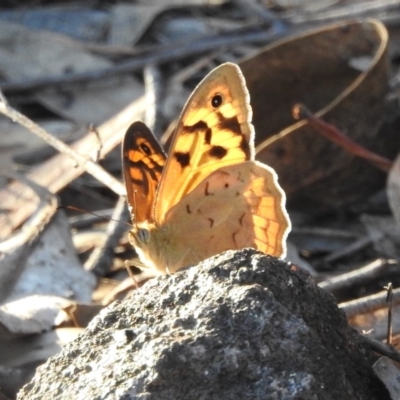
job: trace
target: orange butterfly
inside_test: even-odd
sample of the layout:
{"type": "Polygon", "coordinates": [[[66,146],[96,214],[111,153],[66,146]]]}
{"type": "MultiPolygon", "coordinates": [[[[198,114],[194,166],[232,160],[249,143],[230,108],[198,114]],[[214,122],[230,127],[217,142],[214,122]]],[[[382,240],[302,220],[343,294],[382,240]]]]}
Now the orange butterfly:
{"type": "Polygon", "coordinates": [[[134,207],[132,218],[134,226],[130,233],[130,239],[145,267],[150,268],[152,274],[171,273],[183,267],[194,264],[225,250],[252,247],[275,256],[284,256],[286,251],[286,238],[290,228],[290,221],[285,209],[285,196],[277,181],[276,173],[268,166],[254,160],[254,129],[251,123],[252,111],[249,102],[249,96],[242,73],[236,64],[226,63],[214,69],[195,89],[184,108],[175,131],[170,153],[166,156],[161,146],[146,125],[141,122],[132,123],[126,134],[123,145],[123,166],[129,204],[134,207]]]}

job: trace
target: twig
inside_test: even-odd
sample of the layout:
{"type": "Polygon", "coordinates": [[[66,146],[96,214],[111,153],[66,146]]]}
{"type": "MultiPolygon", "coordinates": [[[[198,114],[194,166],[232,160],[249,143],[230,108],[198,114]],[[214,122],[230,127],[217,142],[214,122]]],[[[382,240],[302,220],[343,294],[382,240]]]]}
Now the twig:
{"type": "Polygon", "coordinates": [[[359,238],[359,235],[347,230],[335,229],[330,228],[312,227],[293,227],[290,234],[303,235],[315,235],[320,237],[335,238],[351,239],[355,239],[359,238]]]}
{"type": "Polygon", "coordinates": [[[386,301],[388,308],[388,315],[387,336],[387,342],[386,340],[387,345],[391,345],[392,343],[392,318],[393,298],[393,288],[392,283],[389,283],[385,288],[386,291],[387,289],[387,296],[386,301]]]}
{"type": "MultiPolygon", "coordinates": [[[[373,295],[350,301],[339,304],[339,307],[345,312],[348,317],[350,317],[383,308],[386,306],[387,291],[383,291],[373,295]]],[[[393,290],[393,304],[396,305],[400,303],[400,288],[393,290]]]]}
{"type": "Polygon", "coordinates": [[[387,271],[387,269],[391,267],[398,268],[398,264],[395,260],[377,259],[369,264],[348,273],[342,274],[338,276],[328,279],[319,283],[319,287],[329,291],[335,291],[349,288],[363,283],[379,276],[382,272],[387,271]]]}
{"type": "Polygon", "coordinates": [[[293,108],[293,115],[295,119],[306,119],[315,130],[331,141],[337,144],[351,154],[364,159],[368,161],[376,167],[386,172],[389,172],[392,166],[392,161],[371,151],[366,149],[346,136],[337,128],[333,125],[326,122],[320,118],[313,115],[307,107],[301,104],[296,104],[293,108]]]}
{"type": "Polygon", "coordinates": [[[386,345],[386,344],[379,342],[379,341],[364,335],[360,335],[362,339],[366,344],[370,346],[372,350],[382,355],[384,355],[388,357],[397,362],[400,362],[400,352],[399,352],[395,349],[386,345]]]}
{"type": "Polygon", "coordinates": [[[144,117],[145,122],[148,126],[153,132],[155,136],[159,138],[161,135],[162,128],[161,113],[161,100],[164,94],[163,89],[165,86],[162,74],[158,66],[153,65],[145,66],[144,73],[145,93],[146,99],[148,106],[146,109],[145,118],[144,117]]]}
{"type": "Polygon", "coordinates": [[[107,239],[103,245],[94,250],[84,266],[86,270],[90,270],[98,276],[105,276],[109,271],[113,261],[114,255],[114,250],[120,239],[127,229],[127,225],[126,221],[130,215],[126,206],[126,202],[124,197],[120,197],[117,204],[111,220],[107,227],[106,234],[107,239]]]}

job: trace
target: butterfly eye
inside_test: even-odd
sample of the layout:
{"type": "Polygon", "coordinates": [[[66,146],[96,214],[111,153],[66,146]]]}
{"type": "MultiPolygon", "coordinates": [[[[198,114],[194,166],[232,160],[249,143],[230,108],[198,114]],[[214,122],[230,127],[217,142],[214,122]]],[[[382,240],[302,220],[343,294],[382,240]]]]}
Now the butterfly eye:
{"type": "Polygon", "coordinates": [[[223,99],[221,95],[219,94],[217,94],[213,96],[211,100],[211,104],[213,108],[217,108],[220,107],[223,101],[223,99]]]}
{"type": "Polygon", "coordinates": [[[138,231],[138,238],[141,243],[148,243],[150,240],[150,234],[149,230],[140,228],[138,231]]]}
{"type": "Polygon", "coordinates": [[[141,145],[140,143],[140,147],[143,152],[147,155],[149,155],[147,156],[151,155],[151,149],[146,144],[142,143],[141,145]]]}

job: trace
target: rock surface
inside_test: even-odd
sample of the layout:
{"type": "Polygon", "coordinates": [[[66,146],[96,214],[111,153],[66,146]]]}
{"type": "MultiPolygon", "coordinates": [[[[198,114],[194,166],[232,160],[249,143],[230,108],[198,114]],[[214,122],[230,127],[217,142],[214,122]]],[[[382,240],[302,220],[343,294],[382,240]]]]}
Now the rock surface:
{"type": "Polygon", "coordinates": [[[176,400],[207,399],[225,400],[262,399],[347,399],[389,399],[389,395],[370,367],[374,356],[362,344],[357,333],[348,326],[344,314],[337,308],[333,296],[317,287],[306,273],[275,258],[264,255],[251,249],[236,252],[230,251],[170,276],[164,276],[151,280],[129,298],[102,311],[83,334],[38,369],[36,376],[19,394],[19,399],[172,399],[176,400]]]}

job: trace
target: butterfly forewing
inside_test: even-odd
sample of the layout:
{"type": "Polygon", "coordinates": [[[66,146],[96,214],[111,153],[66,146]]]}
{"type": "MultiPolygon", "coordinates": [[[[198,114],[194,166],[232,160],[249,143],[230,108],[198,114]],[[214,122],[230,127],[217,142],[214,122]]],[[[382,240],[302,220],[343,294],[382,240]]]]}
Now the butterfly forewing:
{"type": "Polygon", "coordinates": [[[218,168],[253,159],[253,149],[254,131],[251,123],[252,113],[249,103],[249,95],[242,75],[239,68],[233,64],[227,63],[213,70],[197,87],[188,101],[178,123],[167,162],[155,201],[155,213],[154,220],[159,223],[163,221],[166,213],[186,195],[192,191],[208,174],[218,168]]]}
{"type": "Polygon", "coordinates": [[[153,217],[153,212],[154,202],[158,185],[161,179],[166,158],[166,156],[161,146],[148,127],[143,122],[135,122],[130,126],[125,135],[123,146],[123,163],[124,177],[127,191],[128,201],[133,210],[135,223],[139,223],[147,220],[151,221],[153,217]]]}

